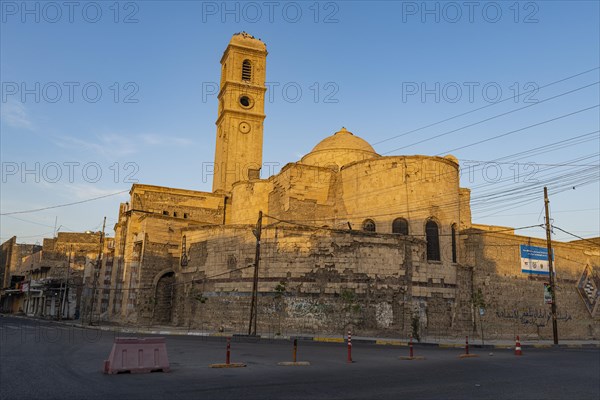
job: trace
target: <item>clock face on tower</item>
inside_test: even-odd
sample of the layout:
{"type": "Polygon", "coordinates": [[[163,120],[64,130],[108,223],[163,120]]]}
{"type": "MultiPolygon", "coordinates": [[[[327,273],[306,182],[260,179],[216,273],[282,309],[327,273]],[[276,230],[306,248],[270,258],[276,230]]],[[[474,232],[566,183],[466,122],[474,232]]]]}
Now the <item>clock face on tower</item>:
{"type": "Polygon", "coordinates": [[[245,134],[249,133],[251,129],[251,125],[249,123],[245,122],[241,122],[239,125],[239,128],[240,132],[245,134]]]}

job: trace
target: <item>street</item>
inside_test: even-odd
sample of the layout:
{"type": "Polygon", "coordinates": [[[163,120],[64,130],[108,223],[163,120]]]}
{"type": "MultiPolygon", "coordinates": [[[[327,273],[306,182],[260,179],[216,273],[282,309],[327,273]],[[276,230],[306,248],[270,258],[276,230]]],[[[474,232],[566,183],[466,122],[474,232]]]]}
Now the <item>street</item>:
{"type": "Polygon", "coordinates": [[[233,337],[231,362],[244,362],[248,367],[232,369],[211,369],[208,364],[225,362],[225,339],[217,337],[167,336],[166,340],[171,369],[168,373],[106,375],[102,373],[103,362],[109,355],[115,333],[67,326],[51,322],[9,317],[0,319],[1,348],[0,361],[0,399],[11,399],[238,399],[416,399],[433,398],[454,399],[477,398],[504,399],[600,399],[600,350],[596,348],[566,348],[524,349],[523,357],[517,357],[511,349],[472,349],[478,358],[458,359],[463,349],[416,345],[414,354],[427,358],[420,361],[403,361],[398,357],[408,355],[407,347],[353,343],[353,364],[346,363],[346,344],[299,341],[298,361],[310,361],[311,366],[295,367],[277,366],[278,362],[292,360],[292,346],[289,340],[255,340],[233,337]]]}

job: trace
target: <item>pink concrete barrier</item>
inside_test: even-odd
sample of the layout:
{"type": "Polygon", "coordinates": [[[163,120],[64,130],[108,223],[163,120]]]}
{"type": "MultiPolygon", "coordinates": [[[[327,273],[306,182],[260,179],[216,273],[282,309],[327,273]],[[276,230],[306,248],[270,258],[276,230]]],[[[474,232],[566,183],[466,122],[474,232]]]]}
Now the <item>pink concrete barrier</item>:
{"type": "Polygon", "coordinates": [[[104,363],[104,373],[109,374],[128,373],[169,372],[170,368],[167,353],[165,338],[161,337],[141,338],[117,337],[114,341],[112,349],[108,359],[104,363]]]}

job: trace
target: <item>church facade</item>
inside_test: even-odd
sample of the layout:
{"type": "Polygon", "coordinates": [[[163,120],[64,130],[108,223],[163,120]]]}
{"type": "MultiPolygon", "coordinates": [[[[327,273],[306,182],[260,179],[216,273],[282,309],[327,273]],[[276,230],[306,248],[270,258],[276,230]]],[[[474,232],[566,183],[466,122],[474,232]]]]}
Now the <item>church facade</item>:
{"type": "MultiPolygon", "coordinates": [[[[448,337],[484,332],[490,338],[511,338],[516,334],[546,339],[552,335],[549,307],[543,301],[544,275],[522,272],[522,246],[545,247],[543,240],[516,235],[510,228],[476,225],[471,220],[469,189],[459,187],[459,161],[452,156],[380,156],[368,142],[343,127],[320,142],[299,161],[286,164],[279,173],[261,180],[266,64],[266,44],[246,33],[234,34],[221,59],[221,74],[212,193],[139,184],[132,186],[130,201],[120,206],[109,272],[103,265],[104,287],[100,288],[104,305],[96,310],[104,319],[137,324],[175,325],[211,331],[246,332],[255,324],[257,333],[276,335],[290,333],[342,333],[351,327],[356,334],[394,336],[418,335],[448,337]]],[[[560,331],[568,338],[600,338],[598,299],[600,250],[589,241],[554,243],[557,268],[560,331]]]]}

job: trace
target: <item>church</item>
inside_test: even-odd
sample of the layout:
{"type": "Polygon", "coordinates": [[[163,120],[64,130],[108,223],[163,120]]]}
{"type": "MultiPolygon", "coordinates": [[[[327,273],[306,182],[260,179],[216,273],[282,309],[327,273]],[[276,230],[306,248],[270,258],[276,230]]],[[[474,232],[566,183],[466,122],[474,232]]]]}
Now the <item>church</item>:
{"type": "MultiPolygon", "coordinates": [[[[454,156],[380,155],[350,127],[328,134],[298,161],[287,163],[278,174],[261,179],[267,48],[263,42],[244,32],[233,35],[222,56],[212,193],[134,183],[129,202],[120,205],[113,246],[99,273],[106,279],[99,289],[97,312],[103,319],[135,324],[175,325],[204,330],[277,336],[288,333],[341,334],[349,328],[360,335],[455,337],[478,333],[483,325],[489,338],[503,338],[515,335],[545,338],[552,336],[549,308],[543,299],[544,275],[523,272],[521,246],[546,247],[545,240],[517,235],[511,228],[472,224],[470,208],[470,189],[460,187],[458,161],[454,156]]],[[[600,338],[598,303],[599,248],[585,241],[552,243],[557,259],[559,325],[564,338],[600,338]]]]}

